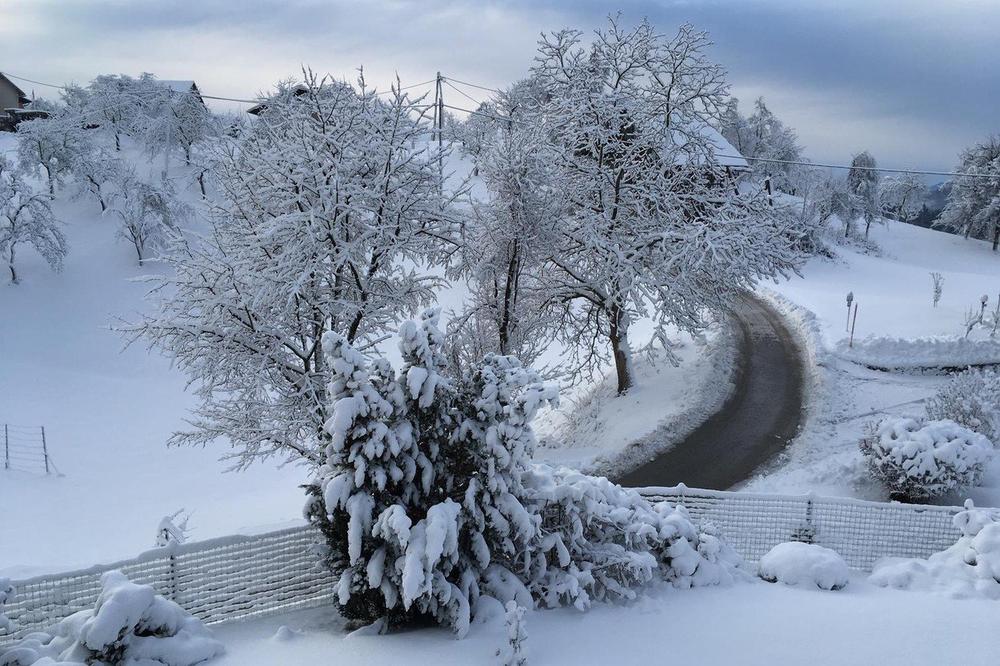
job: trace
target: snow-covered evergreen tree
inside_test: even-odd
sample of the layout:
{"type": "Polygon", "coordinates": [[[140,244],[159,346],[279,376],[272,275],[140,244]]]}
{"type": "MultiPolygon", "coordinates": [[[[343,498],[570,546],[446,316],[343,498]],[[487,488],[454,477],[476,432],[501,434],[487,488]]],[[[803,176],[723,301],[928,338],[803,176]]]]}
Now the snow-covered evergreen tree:
{"type": "Polygon", "coordinates": [[[18,245],[26,244],[32,246],[55,271],[61,270],[64,258],[67,252],[67,242],[60,228],[61,224],[52,212],[50,196],[34,192],[30,185],[4,156],[0,155],[0,252],[6,259],[12,283],[18,283],[19,277],[16,268],[16,254],[18,245]]]}
{"type": "Polygon", "coordinates": [[[533,74],[546,88],[547,100],[541,112],[559,150],[553,167],[559,172],[560,187],[568,201],[568,212],[559,221],[557,242],[549,251],[548,299],[561,307],[557,328],[574,355],[575,370],[591,370],[608,355],[602,339],[610,348],[621,394],[633,385],[630,323],[644,316],[655,320],[657,334],[662,336],[668,324],[695,331],[704,325],[706,312],[720,308],[759,278],[781,275],[795,267],[803,234],[797,219],[770,208],[763,193],[735,194],[722,168],[714,168],[713,145],[705,129],[725,103],[726,86],[722,69],[707,59],[708,37],[685,24],[673,38],[661,37],[647,21],[629,30],[612,17],[606,30],[597,30],[591,48],[581,48],[582,33],[568,29],[542,38],[533,74]]]}
{"type": "Polygon", "coordinates": [[[1000,372],[993,369],[981,369],[971,368],[965,371],[957,373],[933,396],[924,404],[929,418],[938,420],[949,419],[989,438],[995,447],[1000,447],[1000,372]]]}
{"type": "Polygon", "coordinates": [[[557,391],[510,356],[490,355],[459,376],[445,363],[444,338],[437,326],[437,310],[429,310],[417,321],[405,322],[399,334],[404,367],[396,377],[384,361],[369,362],[341,334],[329,333],[323,339],[331,374],[332,415],[326,426],[331,438],[317,482],[311,489],[306,514],[325,536],[326,560],[337,576],[337,599],[346,617],[370,622],[381,619],[392,625],[422,617],[450,627],[460,636],[467,632],[470,615],[482,594],[516,604],[553,606],[571,604],[583,610],[595,602],[635,598],[644,584],[661,579],[680,587],[726,583],[738,576],[739,558],[710,531],[696,529],[680,508],[650,502],[605,480],[530,464],[535,441],[531,423],[539,409],[557,399],[557,391]]]}
{"type": "Polygon", "coordinates": [[[363,350],[430,299],[439,279],[421,273],[419,267],[442,262],[457,246],[453,229],[458,218],[451,203],[464,189],[442,190],[435,148],[426,144],[426,107],[399,92],[381,99],[366,87],[319,80],[309,73],[300,94],[274,98],[260,119],[236,137],[226,136],[211,144],[219,199],[210,212],[211,233],[199,240],[180,239],[167,260],[173,266],[159,311],[131,328],[175,359],[196,383],[200,402],[193,430],[175,435],[173,442],[203,444],[223,435],[232,443],[237,467],[271,453],[320,465],[328,437],[323,427],[329,418],[328,371],[320,343],[324,332],[335,331],[363,350]]]}
{"type": "MultiPolygon", "coordinates": [[[[851,218],[861,217],[865,223],[865,238],[868,238],[871,224],[876,221],[881,220],[881,205],[879,199],[879,190],[880,176],[877,170],[877,162],[869,152],[863,151],[853,157],[846,181],[848,191],[851,197],[851,218]]],[[[848,223],[845,227],[845,235],[849,235],[851,227],[848,223]]]]}
{"type": "Polygon", "coordinates": [[[967,236],[991,241],[993,251],[1000,251],[1000,137],[993,136],[963,151],[958,171],[981,174],[994,175],[994,178],[968,177],[958,177],[953,180],[947,203],[936,224],[962,233],[967,236]]]}

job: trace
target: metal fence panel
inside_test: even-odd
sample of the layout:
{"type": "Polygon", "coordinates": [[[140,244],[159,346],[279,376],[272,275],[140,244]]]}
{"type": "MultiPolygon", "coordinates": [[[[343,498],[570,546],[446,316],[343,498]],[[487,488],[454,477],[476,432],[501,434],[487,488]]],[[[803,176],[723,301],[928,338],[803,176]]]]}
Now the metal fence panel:
{"type": "MultiPolygon", "coordinates": [[[[311,526],[301,526],[253,536],[234,536],[151,551],[136,558],[79,571],[12,581],[17,589],[15,600],[6,606],[6,615],[14,622],[15,630],[9,634],[0,629],[0,646],[28,633],[45,628],[77,611],[93,608],[100,592],[100,577],[104,572],[118,568],[135,583],[147,584],[209,624],[327,604],[334,600],[334,578],[319,562],[314,550],[318,534],[311,526]]],[[[885,556],[926,557],[953,544],[961,534],[952,524],[952,517],[962,508],[879,503],[839,498],[750,494],[679,488],[645,488],[638,491],[651,500],[682,504],[696,523],[713,523],[725,539],[745,559],[754,563],[776,544],[793,540],[817,543],[839,552],[851,568],[869,572],[876,561],[885,556]]]]}

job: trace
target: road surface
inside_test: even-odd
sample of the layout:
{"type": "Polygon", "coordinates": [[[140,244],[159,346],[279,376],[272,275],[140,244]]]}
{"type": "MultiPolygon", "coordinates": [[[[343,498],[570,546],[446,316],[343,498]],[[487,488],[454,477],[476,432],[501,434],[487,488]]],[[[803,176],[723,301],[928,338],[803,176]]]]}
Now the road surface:
{"type": "Polygon", "coordinates": [[[752,473],[780,452],[796,434],[801,417],[803,376],[802,358],[794,339],[773,307],[754,295],[749,294],[733,308],[733,319],[737,328],[737,365],[735,390],[720,410],[678,444],[617,480],[621,485],[633,487],[650,486],[671,486],[684,482],[688,487],[724,490],[750,477],[752,473]]]}

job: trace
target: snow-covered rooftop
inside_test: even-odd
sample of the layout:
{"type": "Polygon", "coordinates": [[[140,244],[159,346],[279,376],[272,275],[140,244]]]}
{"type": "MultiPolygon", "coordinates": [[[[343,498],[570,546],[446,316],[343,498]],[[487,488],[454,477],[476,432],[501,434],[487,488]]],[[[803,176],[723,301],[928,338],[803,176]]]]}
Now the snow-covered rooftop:
{"type": "MultiPolygon", "coordinates": [[[[711,147],[717,164],[737,170],[749,169],[748,162],[734,146],[716,129],[710,125],[704,124],[696,130],[708,143],[711,147]]],[[[682,132],[677,132],[675,136],[678,144],[684,144],[687,140],[682,132]]],[[[690,156],[680,155],[677,158],[678,163],[690,161],[690,156]]]]}
{"type": "Polygon", "coordinates": [[[193,80],[158,80],[158,83],[168,88],[173,91],[181,93],[197,92],[198,88],[193,80]]]}

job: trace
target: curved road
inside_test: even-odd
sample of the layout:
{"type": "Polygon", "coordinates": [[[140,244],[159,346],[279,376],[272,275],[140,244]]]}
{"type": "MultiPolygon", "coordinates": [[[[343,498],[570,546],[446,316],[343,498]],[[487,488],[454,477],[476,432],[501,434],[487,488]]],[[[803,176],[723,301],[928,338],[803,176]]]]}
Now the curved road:
{"type": "Polygon", "coordinates": [[[634,487],[649,486],[672,486],[682,482],[689,487],[724,490],[744,480],[783,449],[796,434],[801,417],[803,377],[801,356],[798,347],[779,314],[768,304],[751,293],[733,307],[733,319],[737,327],[738,361],[735,390],[720,410],[710,417],[682,441],[655,458],[617,480],[621,485],[634,487]]]}

